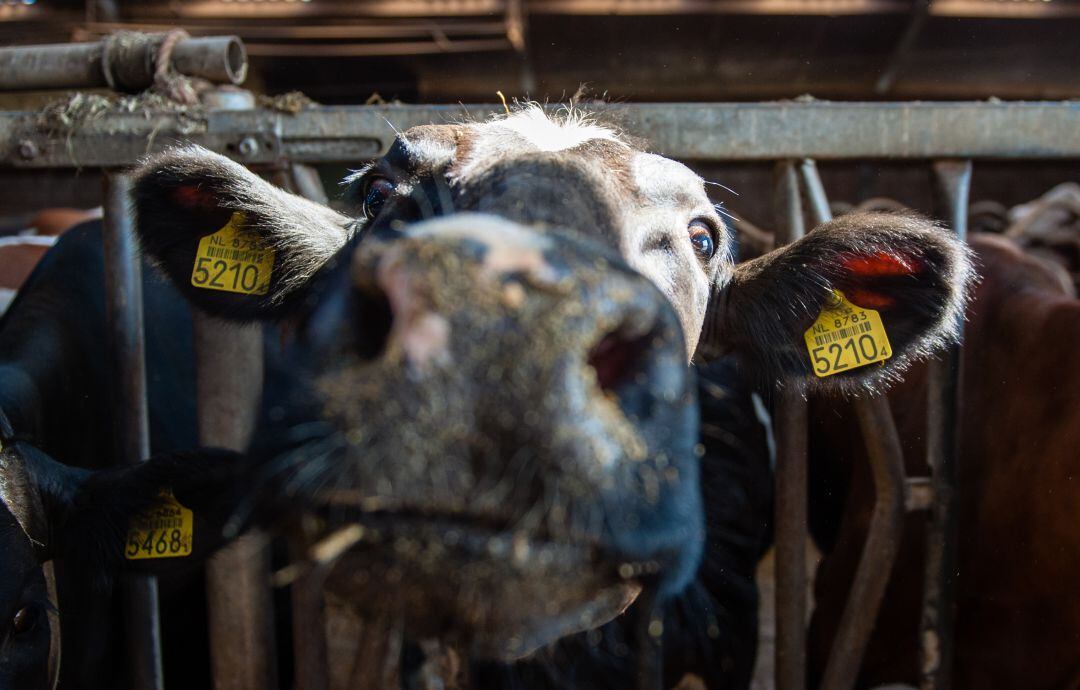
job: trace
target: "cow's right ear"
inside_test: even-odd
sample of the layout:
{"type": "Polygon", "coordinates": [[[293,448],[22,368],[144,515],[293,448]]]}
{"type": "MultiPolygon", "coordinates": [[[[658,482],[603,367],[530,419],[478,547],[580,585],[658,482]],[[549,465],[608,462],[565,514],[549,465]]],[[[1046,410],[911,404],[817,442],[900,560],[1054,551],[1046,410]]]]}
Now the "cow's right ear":
{"type": "Polygon", "coordinates": [[[137,236],[146,255],[159,265],[190,302],[208,313],[240,321],[281,317],[319,269],[345,245],[351,235],[351,220],[331,209],[278,189],[229,159],[196,146],[170,150],[143,163],[134,172],[132,198],[137,236]]]}
{"type": "Polygon", "coordinates": [[[882,385],[897,379],[911,362],[931,355],[958,338],[960,323],[974,276],[968,247],[927,219],[907,214],[851,213],[821,225],[801,239],[736,267],[732,279],[718,288],[711,301],[698,350],[699,359],[707,359],[726,352],[739,352],[764,383],[781,382],[820,392],[863,392],[879,390],[882,385]]]}

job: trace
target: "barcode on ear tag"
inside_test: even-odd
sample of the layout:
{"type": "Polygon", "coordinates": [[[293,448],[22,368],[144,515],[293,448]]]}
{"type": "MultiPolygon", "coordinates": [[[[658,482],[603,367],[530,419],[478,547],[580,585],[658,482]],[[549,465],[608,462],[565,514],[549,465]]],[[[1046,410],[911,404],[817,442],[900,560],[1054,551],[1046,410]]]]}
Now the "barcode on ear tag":
{"type": "Polygon", "coordinates": [[[889,359],[893,353],[880,314],[875,310],[860,307],[848,301],[842,292],[833,289],[833,295],[815,322],[803,335],[816,377],[822,378],[889,359]]]}
{"type": "Polygon", "coordinates": [[[131,560],[185,557],[192,553],[194,525],[193,512],[180,504],[170,491],[162,491],[157,504],[142,514],[132,518],[128,529],[125,557],[131,560]]]}
{"type": "Polygon", "coordinates": [[[246,215],[238,210],[221,229],[200,239],[191,278],[191,284],[196,287],[245,294],[265,295],[268,291],[275,255],[273,250],[268,247],[253,233],[244,228],[246,215]]]}

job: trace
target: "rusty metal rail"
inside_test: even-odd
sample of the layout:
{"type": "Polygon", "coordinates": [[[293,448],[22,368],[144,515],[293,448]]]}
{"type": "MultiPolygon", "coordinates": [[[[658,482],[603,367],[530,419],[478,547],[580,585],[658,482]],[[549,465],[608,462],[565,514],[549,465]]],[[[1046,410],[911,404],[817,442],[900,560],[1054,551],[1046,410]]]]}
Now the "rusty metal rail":
{"type": "MultiPolygon", "coordinates": [[[[880,394],[854,400],[853,404],[866,447],[875,489],[875,505],[863,549],[821,683],[822,690],[851,690],[855,685],[860,667],[899,548],[904,526],[906,477],[900,440],[887,398],[880,394]]],[[[815,226],[833,219],[827,197],[814,160],[804,159],[798,167],[810,204],[810,214],[815,226]]]]}
{"type": "MultiPolygon", "coordinates": [[[[807,579],[806,548],[808,533],[807,480],[808,406],[801,390],[789,388],[779,391],[775,404],[776,458],[775,544],[776,548],[776,650],[775,681],[777,690],[802,690],[805,686],[806,647],[807,579]]],[[[794,161],[783,161],[777,165],[776,198],[778,228],[782,229],[777,244],[786,244],[800,239],[805,233],[804,217],[794,161]]]]}
{"type": "MultiPolygon", "coordinates": [[[[10,47],[0,48],[0,91],[38,89],[95,88],[111,88],[127,91],[140,91],[154,84],[156,62],[165,41],[165,34],[148,34],[133,32],[120,32],[98,42],[10,47]]],[[[217,83],[241,84],[247,73],[247,58],[243,44],[235,35],[182,39],[169,49],[169,65],[180,74],[207,79],[217,83]]]]}
{"type": "MultiPolygon", "coordinates": [[[[922,619],[920,625],[920,690],[949,690],[951,683],[954,613],[956,528],[954,505],[954,494],[960,415],[961,350],[952,346],[944,355],[930,363],[928,374],[927,427],[927,460],[931,470],[932,501],[927,537],[922,619]]],[[[939,212],[960,239],[966,240],[968,200],[972,170],[971,161],[937,161],[933,167],[938,195],[939,212]]]]}
{"type": "MultiPolygon", "coordinates": [[[[811,101],[734,104],[612,104],[594,108],[632,133],[649,141],[654,151],[674,158],[711,161],[813,159],[905,159],[928,160],[947,158],[1061,159],[1080,158],[1080,102],[1013,103],[842,103],[811,101]]],[[[353,163],[383,154],[397,132],[414,125],[480,119],[503,112],[500,105],[314,107],[291,114],[265,109],[234,111],[199,108],[171,112],[151,111],[103,113],[59,126],[38,113],[0,112],[0,168],[115,167],[129,165],[147,154],[178,143],[195,143],[249,164],[288,161],[299,163],[353,163]]]]}
{"type": "MultiPolygon", "coordinates": [[[[116,173],[105,176],[103,244],[104,251],[106,308],[111,359],[111,376],[115,384],[112,403],[116,428],[112,430],[117,440],[115,447],[119,464],[136,464],[148,458],[150,448],[144,340],[141,265],[136,257],[135,240],[128,204],[131,181],[127,175],[116,173]]],[[[163,690],[161,637],[158,607],[157,579],[146,575],[127,575],[122,584],[122,592],[128,665],[132,687],[138,690],[163,690]]]]}

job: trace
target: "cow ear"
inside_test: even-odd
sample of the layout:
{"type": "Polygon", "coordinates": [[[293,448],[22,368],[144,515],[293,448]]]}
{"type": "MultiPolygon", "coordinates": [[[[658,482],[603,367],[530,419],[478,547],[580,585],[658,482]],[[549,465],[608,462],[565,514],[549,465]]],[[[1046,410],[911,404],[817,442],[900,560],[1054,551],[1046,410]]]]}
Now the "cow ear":
{"type": "Polygon", "coordinates": [[[240,455],[230,451],[205,449],[189,453],[161,454],[137,465],[89,473],[60,466],[49,471],[55,477],[49,485],[38,483],[49,494],[44,497],[50,526],[50,556],[73,563],[104,587],[118,571],[132,571],[161,574],[195,568],[226,541],[224,532],[240,496],[235,478],[240,455]]]}
{"type": "Polygon", "coordinates": [[[144,252],[161,268],[193,304],[211,314],[238,320],[278,318],[304,290],[313,275],[349,241],[351,220],[326,207],[274,187],[235,162],[195,146],[174,149],[146,161],[134,171],[132,196],[137,234],[144,252]]]}
{"type": "Polygon", "coordinates": [[[956,338],[973,275],[968,248],[946,230],[921,217],[900,214],[858,213],[842,216],[813,230],[800,240],[737,267],[730,281],[714,291],[697,356],[705,358],[736,350],[769,382],[793,383],[818,390],[869,391],[898,376],[913,360],[926,357],[956,338]]]}

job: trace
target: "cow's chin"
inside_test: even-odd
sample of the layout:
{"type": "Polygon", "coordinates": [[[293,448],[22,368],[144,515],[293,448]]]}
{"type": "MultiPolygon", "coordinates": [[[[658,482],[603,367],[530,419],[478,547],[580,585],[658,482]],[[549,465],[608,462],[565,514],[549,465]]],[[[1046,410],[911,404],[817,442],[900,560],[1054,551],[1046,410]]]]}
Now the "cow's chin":
{"type": "Polygon", "coordinates": [[[516,660],[564,636],[600,626],[620,614],[634,601],[641,589],[639,584],[619,577],[617,565],[600,557],[589,547],[509,536],[493,530],[430,519],[362,519],[363,538],[337,560],[325,584],[335,596],[354,603],[359,614],[400,620],[411,638],[438,637],[461,647],[475,658],[516,660]]]}

